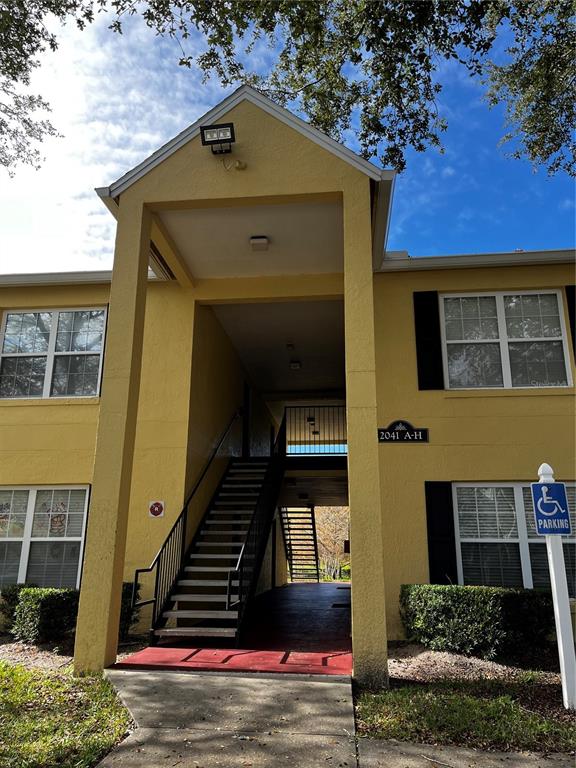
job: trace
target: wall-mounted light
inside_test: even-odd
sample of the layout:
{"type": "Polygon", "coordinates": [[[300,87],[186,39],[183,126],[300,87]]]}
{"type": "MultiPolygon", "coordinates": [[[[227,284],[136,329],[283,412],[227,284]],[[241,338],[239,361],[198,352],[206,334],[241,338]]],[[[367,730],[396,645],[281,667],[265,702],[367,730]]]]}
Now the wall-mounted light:
{"type": "Polygon", "coordinates": [[[291,370],[300,370],[302,366],[300,361],[298,360],[291,360],[289,366],[291,370]]]}
{"type": "Polygon", "coordinates": [[[231,152],[231,146],[235,141],[235,133],[233,123],[215,124],[217,125],[202,126],[200,129],[202,146],[210,146],[213,154],[226,154],[231,152]]]}
{"type": "Polygon", "coordinates": [[[267,251],[269,246],[269,241],[268,237],[263,235],[257,236],[250,236],[250,244],[252,251],[267,251]]]}

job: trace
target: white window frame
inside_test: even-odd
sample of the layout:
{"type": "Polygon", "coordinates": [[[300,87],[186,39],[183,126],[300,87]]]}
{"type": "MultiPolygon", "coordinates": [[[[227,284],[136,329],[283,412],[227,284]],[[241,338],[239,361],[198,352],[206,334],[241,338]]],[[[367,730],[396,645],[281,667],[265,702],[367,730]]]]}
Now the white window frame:
{"type": "Polygon", "coordinates": [[[84,552],[90,490],[90,486],[84,485],[38,485],[36,486],[0,486],[1,491],[28,491],[28,497],[24,530],[22,537],[0,537],[0,543],[8,542],[21,543],[20,562],[16,584],[25,584],[28,567],[30,547],[33,542],[50,543],[80,542],[78,569],[76,580],[76,588],[79,588],[80,584],[84,552]],[[71,537],[67,536],[49,537],[40,537],[32,536],[33,521],[37,492],[46,490],[55,491],[85,490],[84,515],[81,536],[71,537]]]}
{"type": "Polygon", "coordinates": [[[42,395],[37,397],[28,395],[5,397],[0,396],[0,400],[25,400],[95,398],[99,397],[100,393],[106,337],[107,323],[107,306],[92,306],[90,307],[68,307],[35,309],[31,308],[20,309],[4,308],[0,330],[0,359],[15,357],[21,358],[28,357],[46,357],[46,368],[42,395]],[[99,353],[99,364],[96,393],[92,395],[54,395],[50,394],[55,357],[60,356],[83,355],[94,355],[96,352],[72,351],[56,351],[56,338],[60,313],[74,313],[84,311],[104,311],[104,321],[102,341],[102,348],[99,353]],[[39,313],[51,313],[52,319],[48,348],[45,353],[2,353],[4,343],[6,324],[9,315],[20,314],[37,314],[39,313]]]}
{"type": "MultiPolygon", "coordinates": [[[[523,583],[524,588],[533,589],[532,569],[529,548],[529,543],[545,544],[544,537],[528,537],[522,488],[530,487],[532,481],[514,482],[493,481],[495,482],[452,482],[453,512],[458,583],[464,585],[464,579],[461,547],[461,543],[478,543],[519,544],[519,550],[523,583]],[[457,488],[513,488],[516,520],[518,536],[513,538],[485,537],[461,537],[460,532],[457,495],[457,488]]],[[[563,543],[576,543],[576,531],[569,537],[562,537],[563,543]]],[[[566,482],[567,486],[576,487],[576,482],[566,482]]]]}
{"type": "Polygon", "coordinates": [[[526,389],[531,390],[536,389],[567,388],[573,385],[567,332],[562,291],[558,289],[524,290],[517,290],[512,289],[504,291],[492,291],[461,293],[445,293],[439,294],[439,303],[442,349],[445,389],[453,391],[474,391],[487,389],[499,391],[508,389],[519,390],[526,389]],[[562,345],[566,378],[566,384],[561,385],[513,386],[508,345],[515,342],[551,342],[561,340],[562,345]],[[561,339],[557,337],[539,337],[518,339],[508,338],[505,319],[504,296],[512,295],[555,295],[557,299],[561,329],[561,339]],[[448,347],[450,343],[471,344],[481,344],[486,343],[499,344],[502,369],[503,386],[459,387],[450,387],[448,360],[448,347]],[[484,297],[494,297],[496,301],[498,328],[498,338],[491,339],[447,340],[446,335],[446,322],[444,304],[444,298],[482,298],[484,297]]]}

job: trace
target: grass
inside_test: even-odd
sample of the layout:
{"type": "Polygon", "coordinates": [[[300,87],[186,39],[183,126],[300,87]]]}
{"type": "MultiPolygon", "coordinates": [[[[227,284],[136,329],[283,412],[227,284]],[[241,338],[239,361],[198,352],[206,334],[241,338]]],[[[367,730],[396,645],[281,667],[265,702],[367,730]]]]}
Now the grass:
{"type": "Polygon", "coordinates": [[[131,722],[128,712],[119,702],[110,684],[102,678],[75,678],[67,671],[55,673],[0,662],[0,765],[4,768],[89,768],[123,737],[131,722]]]}
{"type": "Polygon", "coordinates": [[[356,710],[359,735],[382,739],[449,745],[456,745],[489,750],[528,750],[538,752],[568,752],[576,748],[576,728],[573,720],[566,713],[538,712],[529,708],[528,704],[538,699],[538,686],[532,681],[516,683],[484,680],[480,681],[437,682],[424,685],[410,684],[377,693],[363,692],[358,695],[356,710]]]}

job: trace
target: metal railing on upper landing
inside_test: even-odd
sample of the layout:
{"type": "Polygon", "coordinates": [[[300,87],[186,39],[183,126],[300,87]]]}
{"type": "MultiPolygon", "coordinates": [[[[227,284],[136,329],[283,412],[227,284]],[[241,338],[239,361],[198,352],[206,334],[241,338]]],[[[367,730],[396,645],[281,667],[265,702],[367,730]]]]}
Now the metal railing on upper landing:
{"type": "Polygon", "coordinates": [[[308,406],[289,406],[285,408],[286,431],[286,453],[288,457],[292,456],[323,455],[347,455],[347,445],[346,407],[342,405],[312,405],[308,406]]]}
{"type": "Polygon", "coordinates": [[[132,607],[138,607],[153,604],[152,627],[156,626],[165,609],[170,594],[180,573],[186,552],[189,546],[188,537],[188,512],[190,505],[201,486],[219,450],[229,434],[233,426],[240,417],[242,413],[236,412],[223,432],[186,500],[180,514],[174,523],[161,547],[149,567],[136,569],[134,577],[134,583],[132,599],[132,607]],[[155,572],[155,585],[153,598],[141,601],[137,600],[140,574],[155,572]]]}

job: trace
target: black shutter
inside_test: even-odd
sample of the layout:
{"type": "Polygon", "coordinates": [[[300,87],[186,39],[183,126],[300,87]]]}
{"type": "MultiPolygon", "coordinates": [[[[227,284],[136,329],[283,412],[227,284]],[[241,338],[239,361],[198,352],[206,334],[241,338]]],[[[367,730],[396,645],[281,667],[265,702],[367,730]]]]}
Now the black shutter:
{"type": "Polygon", "coordinates": [[[434,291],[426,291],[413,293],[418,379],[418,386],[420,390],[439,390],[445,388],[443,366],[438,293],[434,291]]]}
{"type": "Polygon", "coordinates": [[[425,481],[425,488],[430,584],[441,584],[458,583],[452,493],[452,486],[451,482],[425,481]]]}
{"type": "Polygon", "coordinates": [[[575,357],[576,357],[576,285],[567,285],[565,289],[570,328],[573,348],[575,357]]]}

